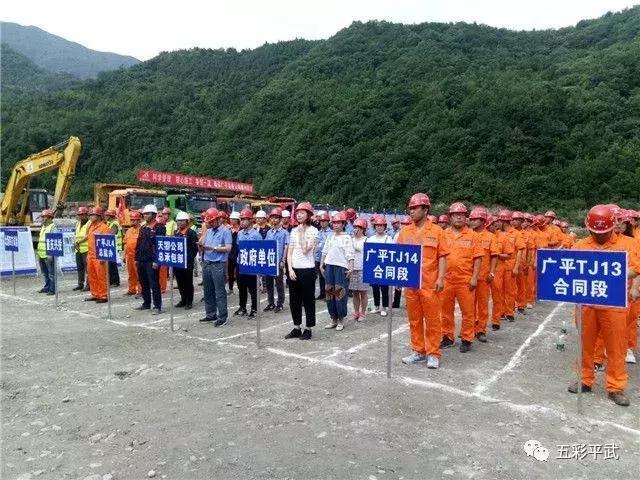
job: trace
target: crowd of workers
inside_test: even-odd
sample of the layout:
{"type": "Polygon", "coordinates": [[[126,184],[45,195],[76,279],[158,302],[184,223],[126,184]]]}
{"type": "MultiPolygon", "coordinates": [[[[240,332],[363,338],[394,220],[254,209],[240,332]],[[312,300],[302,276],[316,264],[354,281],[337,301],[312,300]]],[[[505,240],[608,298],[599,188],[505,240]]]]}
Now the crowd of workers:
{"type": "MultiPolygon", "coordinates": [[[[201,262],[205,315],[201,320],[220,328],[228,321],[227,301],[237,283],[239,302],[233,315],[255,317],[258,308],[257,289],[265,289],[269,300],[264,310],[278,313],[284,309],[285,283],[289,291],[289,307],[294,327],[284,338],[310,340],[316,323],[316,301],[325,300],[331,321],[323,328],[344,330],[349,298],[353,301],[353,322],[366,321],[367,313],[387,316],[389,307],[399,308],[402,290],[363,283],[363,252],[367,242],[422,245],[421,288],[404,288],[412,353],[401,360],[406,364],[426,363],[427,369],[439,368],[442,349],[453,347],[460,338],[459,351],[469,352],[475,342],[486,343],[488,330],[496,331],[534,307],[536,296],[536,252],[542,248],[601,250],[622,250],[628,252],[629,288],[629,308],[582,307],[582,382],[569,386],[569,392],[592,391],[596,370],[606,364],[606,386],[610,398],[619,405],[630,404],[624,392],[627,381],[626,363],[635,363],[640,289],[640,212],[609,205],[597,205],[590,210],[584,222],[590,236],[579,240],[551,210],[542,215],[505,210],[492,214],[481,205],[470,209],[464,203],[455,201],[444,216],[430,215],[431,203],[427,194],[417,193],[408,201],[408,216],[392,220],[390,225],[382,214],[360,219],[354,209],[337,212],[315,211],[310,202],[299,203],[293,213],[276,207],[268,214],[247,209],[229,214],[212,208],[202,213],[203,225],[197,230],[192,217],[180,211],[173,220],[169,208],[159,212],[152,204],[131,215],[132,226],[123,234],[113,210],[79,208],[75,239],[78,282],[75,290],[91,290],[86,301],[107,302],[107,273],[104,263],[96,259],[94,234],[114,233],[128,272],[128,294],[143,298],[137,309],[161,313],[163,292],[167,289],[167,268],[156,265],[155,236],[182,236],[187,238],[187,269],[173,269],[181,298],[175,307],[193,308],[194,280],[201,262]],[[264,278],[264,285],[258,285],[257,276],[238,274],[238,253],[241,242],[264,239],[277,241],[278,276],[264,278]],[[454,315],[456,301],[461,311],[461,329],[456,336],[454,315]],[[373,292],[373,306],[368,310],[368,290],[373,292]]],[[[52,265],[44,250],[44,234],[51,231],[53,212],[46,210],[38,252],[45,283],[41,293],[54,292],[52,265]]],[[[109,265],[109,282],[116,286],[120,282],[116,263],[109,265]]]]}

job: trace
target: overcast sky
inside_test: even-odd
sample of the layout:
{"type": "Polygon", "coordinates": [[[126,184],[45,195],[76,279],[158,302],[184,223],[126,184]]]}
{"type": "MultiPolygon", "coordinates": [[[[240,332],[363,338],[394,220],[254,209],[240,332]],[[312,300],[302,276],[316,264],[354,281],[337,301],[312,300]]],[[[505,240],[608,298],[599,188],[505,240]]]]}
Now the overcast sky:
{"type": "Polygon", "coordinates": [[[298,38],[313,39],[327,38],[357,20],[365,21],[375,19],[406,23],[466,21],[519,30],[555,28],[573,25],[582,19],[599,17],[608,11],[619,11],[640,1],[608,0],[306,0],[197,0],[163,1],[110,0],[101,2],[69,0],[9,0],[2,3],[0,18],[25,25],[33,25],[93,49],[131,55],[145,61],[163,51],[194,47],[219,48],[253,48],[268,42],[298,38]]]}

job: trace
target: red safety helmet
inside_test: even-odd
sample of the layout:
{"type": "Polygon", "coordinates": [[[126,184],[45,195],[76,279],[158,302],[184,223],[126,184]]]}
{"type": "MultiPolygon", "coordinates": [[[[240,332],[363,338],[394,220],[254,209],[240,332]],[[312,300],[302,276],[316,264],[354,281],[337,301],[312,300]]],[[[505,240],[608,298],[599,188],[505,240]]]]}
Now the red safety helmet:
{"type": "Polygon", "coordinates": [[[89,209],[87,207],[81,206],[82,207],[78,207],[77,211],[77,215],[85,215],[89,213],[89,209]]]}
{"type": "Polygon", "coordinates": [[[254,215],[251,209],[245,208],[240,213],[240,219],[245,219],[252,220],[254,217],[254,215]]]}
{"type": "Polygon", "coordinates": [[[412,221],[410,217],[406,216],[402,218],[400,222],[402,226],[403,225],[408,225],[412,224],[412,221]]]}
{"type": "Polygon", "coordinates": [[[341,211],[337,212],[333,215],[332,222],[342,222],[346,223],[347,221],[347,217],[345,212],[341,211]]]}
{"type": "Polygon", "coordinates": [[[564,229],[568,228],[569,226],[569,224],[567,222],[563,221],[560,223],[560,227],[564,229]]]}
{"type": "Polygon", "coordinates": [[[616,213],[615,216],[617,221],[620,222],[631,222],[633,221],[633,217],[630,210],[619,209],[616,213]]]}
{"type": "Polygon", "coordinates": [[[476,207],[471,210],[471,211],[469,215],[469,219],[479,219],[484,220],[486,221],[488,217],[488,213],[486,209],[483,207],[476,207]]]}
{"type": "Polygon", "coordinates": [[[219,217],[220,213],[216,208],[212,207],[211,207],[204,212],[203,212],[202,216],[205,222],[208,222],[216,219],[219,217]]]}
{"type": "Polygon", "coordinates": [[[544,215],[546,217],[550,217],[555,219],[557,217],[556,213],[552,210],[548,210],[544,215]]]}
{"type": "Polygon", "coordinates": [[[281,218],[282,216],[282,208],[278,207],[276,207],[270,212],[269,216],[270,218],[272,217],[281,218]]]}
{"type": "Polygon", "coordinates": [[[161,213],[164,215],[170,215],[171,213],[171,209],[167,207],[165,207],[163,208],[161,213]]]}
{"type": "Polygon", "coordinates": [[[640,209],[639,211],[629,210],[631,213],[632,217],[636,219],[640,218],[640,209]]]}
{"type": "Polygon", "coordinates": [[[352,208],[347,208],[349,209],[346,209],[345,213],[348,221],[353,221],[357,218],[357,214],[356,210],[352,208]]]}
{"type": "Polygon", "coordinates": [[[362,228],[365,232],[366,231],[368,227],[368,221],[363,218],[358,218],[353,222],[353,226],[356,227],[362,228]]]}
{"type": "Polygon", "coordinates": [[[412,195],[409,201],[408,206],[410,208],[421,206],[431,206],[431,203],[429,198],[427,194],[421,193],[417,193],[413,195],[412,195]]]}
{"type": "Polygon", "coordinates": [[[330,221],[330,217],[328,213],[325,212],[319,215],[319,221],[330,221]]]}
{"type": "Polygon", "coordinates": [[[497,219],[497,218],[492,215],[490,215],[488,214],[486,219],[485,222],[485,226],[487,227],[494,223],[497,219]]]}
{"type": "Polygon", "coordinates": [[[523,213],[519,211],[513,211],[511,215],[511,220],[524,220],[524,218],[525,218],[523,213]]]}
{"type": "Polygon", "coordinates": [[[110,216],[115,217],[117,215],[115,210],[113,209],[107,209],[104,213],[105,216],[110,216]]]}
{"type": "Polygon", "coordinates": [[[465,204],[461,202],[454,202],[449,208],[449,214],[467,214],[469,213],[467,208],[465,204]]]}
{"type": "Polygon", "coordinates": [[[391,222],[392,225],[395,225],[400,224],[400,220],[396,217],[394,217],[391,222]]]}
{"type": "Polygon", "coordinates": [[[448,225],[450,218],[449,220],[449,216],[445,214],[441,215],[440,215],[437,220],[437,223],[447,223],[448,225]]]}
{"type": "Polygon", "coordinates": [[[381,225],[386,227],[387,226],[387,222],[386,218],[382,215],[374,215],[372,219],[372,225],[374,226],[381,225]]]}
{"type": "Polygon", "coordinates": [[[41,217],[48,217],[52,218],[54,217],[54,213],[53,210],[49,209],[46,209],[41,212],[41,217]]]}
{"type": "Polygon", "coordinates": [[[309,216],[313,215],[314,213],[312,204],[309,202],[303,202],[299,204],[295,207],[295,212],[296,214],[299,210],[303,210],[307,212],[309,216]]]}
{"type": "Polygon", "coordinates": [[[166,217],[163,215],[158,215],[156,219],[158,224],[163,225],[165,225],[167,222],[167,217],[166,217]]]}
{"type": "Polygon", "coordinates": [[[134,210],[131,214],[130,216],[131,220],[140,220],[142,219],[142,215],[137,211],[134,210]]]}
{"type": "Polygon", "coordinates": [[[430,215],[427,216],[427,219],[433,223],[437,223],[438,221],[438,217],[430,214],[430,215]]]}
{"type": "Polygon", "coordinates": [[[534,217],[534,221],[537,226],[544,226],[546,222],[546,220],[544,216],[542,215],[535,215],[534,217]]]}
{"type": "Polygon", "coordinates": [[[104,213],[103,209],[101,207],[97,206],[90,209],[90,215],[97,215],[102,216],[104,213]]]}
{"type": "Polygon", "coordinates": [[[585,226],[589,231],[597,234],[610,232],[615,228],[615,218],[612,209],[605,205],[596,205],[589,210],[585,220],[585,226]]]}
{"type": "Polygon", "coordinates": [[[498,220],[503,221],[511,221],[512,217],[512,215],[511,211],[507,210],[500,210],[498,213],[498,220]]]}
{"type": "Polygon", "coordinates": [[[526,220],[533,223],[535,221],[534,216],[530,213],[526,213],[526,211],[523,215],[525,220],[526,220]]]}

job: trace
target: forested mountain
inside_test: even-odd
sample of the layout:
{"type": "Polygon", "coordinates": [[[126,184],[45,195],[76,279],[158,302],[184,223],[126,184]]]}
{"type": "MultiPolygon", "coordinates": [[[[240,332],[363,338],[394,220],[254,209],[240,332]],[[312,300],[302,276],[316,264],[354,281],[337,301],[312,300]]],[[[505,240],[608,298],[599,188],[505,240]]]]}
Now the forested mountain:
{"type": "Polygon", "coordinates": [[[246,51],[197,49],[167,53],[125,70],[104,73],[71,89],[4,102],[2,112],[3,175],[13,161],[74,134],[82,139],[84,147],[73,192],[76,197],[88,197],[94,181],[133,181],[136,168],[146,167],[255,181],[258,192],[286,194],[319,202],[381,208],[400,207],[411,193],[423,190],[442,203],[460,199],[492,205],[503,204],[530,210],[551,206],[570,213],[599,201],[638,202],[640,178],[640,6],[556,31],[517,32],[479,25],[428,23],[411,26],[384,22],[354,23],[327,40],[282,42],[246,51]]]}
{"type": "Polygon", "coordinates": [[[35,26],[25,26],[9,22],[0,22],[0,31],[2,42],[8,45],[17,52],[25,56],[40,68],[52,72],[66,73],[78,78],[86,78],[95,77],[99,72],[108,71],[130,66],[139,63],[137,59],[130,56],[119,55],[114,53],[96,51],[47,32],[35,26]]]}

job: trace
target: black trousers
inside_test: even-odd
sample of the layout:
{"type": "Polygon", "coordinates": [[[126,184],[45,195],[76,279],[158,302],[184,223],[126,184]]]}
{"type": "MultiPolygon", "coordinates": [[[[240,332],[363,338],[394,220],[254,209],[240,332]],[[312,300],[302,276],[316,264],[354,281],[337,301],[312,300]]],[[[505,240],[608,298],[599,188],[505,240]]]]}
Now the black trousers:
{"type": "Polygon", "coordinates": [[[306,328],[310,328],[316,325],[315,298],[315,282],[316,272],[315,268],[298,269],[294,268],[294,272],[296,275],[296,281],[291,280],[289,290],[290,307],[293,323],[297,326],[302,324],[302,308],[304,307],[306,323],[306,328]]]}
{"type": "Polygon", "coordinates": [[[318,277],[319,283],[319,290],[320,288],[319,295],[321,297],[325,297],[325,284],[326,284],[324,276],[320,274],[320,262],[315,261],[316,269],[316,276],[318,277]]]}
{"type": "Polygon", "coordinates": [[[143,305],[146,307],[150,307],[153,298],[153,307],[160,309],[162,305],[162,298],[160,288],[158,269],[153,269],[152,262],[137,262],[137,268],[139,280],[142,290],[143,305]]]}
{"type": "Polygon", "coordinates": [[[257,310],[257,275],[246,275],[240,274],[237,279],[238,283],[239,293],[239,306],[246,310],[248,295],[249,293],[251,296],[251,310],[257,310]]]}
{"type": "Polygon", "coordinates": [[[118,267],[117,263],[113,262],[109,262],[109,268],[108,266],[109,272],[109,279],[110,285],[119,285],[120,281],[118,267]]]}
{"type": "Polygon", "coordinates": [[[193,275],[193,266],[183,269],[174,268],[174,276],[176,280],[182,303],[186,305],[192,305],[193,303],[194,292],[193,275]]]}
{"type": "Polygon", "coordinates": [[[402,293],[402,289],[395,289],[394,287],[394,295],[392,307],[393,308],[395,309],[400,308],[400,302],[402,293]]]}
{"type": "Polygon", "coordinates": [[[275,305],[281,307],[283,306],[285,294],[284,281],[284,275],[283,271],[279,268],[278,276],[274,277],[269,276],[263,277],[265,286],[267,290],[268,302],[271,305],[275,305]],[[277,291],[277,302],[276,304],[275,297],[274,290],[277,291]]]}
{"type": "Polygon", "coordinates": [[[389,286],[372,285],[374,301],[374,306],[379,308],[380,304],[380,297],[382,297],[382,305],[385,309],[389,306],[389,286]]]}
{"type": "Polygon", "coordinates": [[[227,274],[229,291],[233,290],[234,282],[238,279],[236,278],[237,272],[237,262],[236,258],[231,255],[229,255],[227,262],[227,274]]]}
{"type": "MultiPolygon", "coordinates": [[[[87,252],[83,253],[77,252],[75,253],[76,259],[77,271],[78,283],[78,287],[84,288],[86,276],[87,268],[87,252]]],[[[87,284],[88,286],[88,279],[87,284]]]]}

